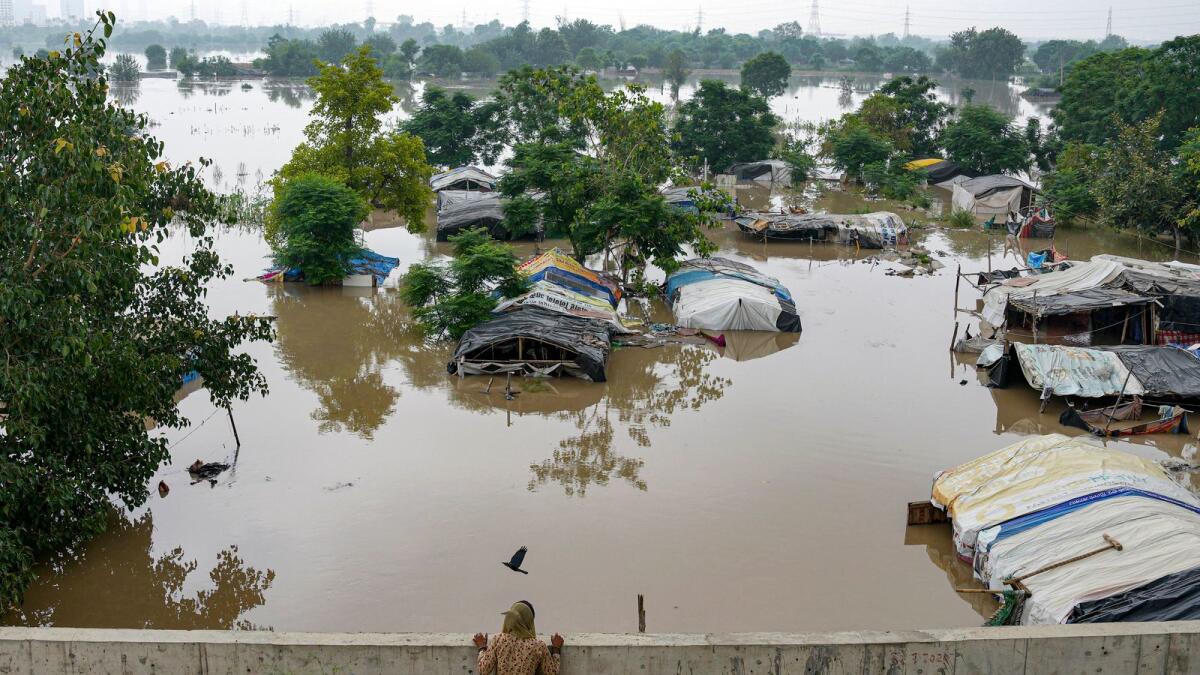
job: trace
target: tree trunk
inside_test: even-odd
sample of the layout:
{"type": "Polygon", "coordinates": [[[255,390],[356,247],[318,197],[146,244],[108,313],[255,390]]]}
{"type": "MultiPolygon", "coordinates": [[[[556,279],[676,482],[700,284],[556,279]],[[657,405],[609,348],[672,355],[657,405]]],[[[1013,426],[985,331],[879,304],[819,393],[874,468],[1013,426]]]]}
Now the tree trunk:
{"type": "Polygon", "coordinates": [[[1176,226],[1172,227],[1175,244],[1175,257],[1178,259],[1182,249],[1182,228],[1176,226]]]}

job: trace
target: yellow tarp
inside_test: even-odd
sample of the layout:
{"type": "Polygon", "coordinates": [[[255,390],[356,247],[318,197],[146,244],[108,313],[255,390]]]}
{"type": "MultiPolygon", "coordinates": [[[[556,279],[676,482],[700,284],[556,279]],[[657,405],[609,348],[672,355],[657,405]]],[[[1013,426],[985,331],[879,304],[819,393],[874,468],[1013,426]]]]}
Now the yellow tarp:
{"type": "Polygon", "coordinates": [[[941,158],[927,158],[921,159],[913,160],[905,164],[904,168],[911,171],[912,170],[923,169],[936,164],[947,161],[941,158]]]}
{"type": "Polygon", "coordinates": [[[934,481],[932,496],[934,502],[945,507],[953,522],[955,543],[960,555],[972,557],[976,536],[981,530],[1020,516],[1085,495],[1112,488],[1126,487],[1135,488],[1188,502],[1192,499],[1189,493],[1170,479],[1162,468],[1152,460],[1095,445],[1059,434],[1029,438],[942,473],[934,481]]]}

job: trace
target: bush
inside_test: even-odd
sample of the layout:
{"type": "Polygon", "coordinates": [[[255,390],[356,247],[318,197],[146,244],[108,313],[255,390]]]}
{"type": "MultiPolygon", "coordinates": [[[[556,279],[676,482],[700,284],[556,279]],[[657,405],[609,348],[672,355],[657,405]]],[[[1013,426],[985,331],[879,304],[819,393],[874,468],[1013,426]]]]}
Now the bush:
{"type": "Polygon", "coordinates": [[[145,48],[144,54],[147,60],[147,70],[158,70],[165,69],[167,65],[167,52],[163,46],[156,44],[151,44],[145,48]]]}
{"type": "Polygon", "coordinates": [[[113,65],[109,67],[109,71],[110,79],[115,82],[136,82],[139,78],[139,68],[136,58],[129,54],[118,54],[115,59],[113,65]]]}
{"type": "Polygon", "coordinates": [[[977,222],[975,217],[970,211],[954,208],[944,219],[947,225],[958,228],[972,228],[976,226],[977,222]]]}
{"type": "Polygon", "coordinates": [[[316,174],[306,174],[283,183],[271,208],[276,234],[268,239],[272,244],[277,265],[301,269],[306,282],[315,285],[342,279],[346,276],[348,260],[361,251],[355,242],[354,229],[366,217],[368,210],[365,201],[353,190],[338,181],[316,174]]]}

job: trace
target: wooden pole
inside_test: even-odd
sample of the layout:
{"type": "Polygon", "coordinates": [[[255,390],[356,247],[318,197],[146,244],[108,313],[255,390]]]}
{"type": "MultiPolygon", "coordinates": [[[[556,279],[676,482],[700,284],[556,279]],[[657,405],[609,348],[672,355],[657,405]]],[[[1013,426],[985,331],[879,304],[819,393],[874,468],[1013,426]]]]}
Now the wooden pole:
{"type": "Polygon", "coordinates": [[[1002,582],[1008,585],[1019,583],[1031,577],[1057,568],[1098,554],[1110,550],[1123,551],[1123,546],[1119,541],[1107,534],[1101,534],[1106,542],[1105,546],[1093,550],[1055,563],[1050,564],[1023,575],[1006,579],[1002,582]]]}
{"type": "Polygon", "coordinates": [[[962,276],[961,271],[961,263],[959,263],[956,270],[956,278],[954,300],[954,314],[957,314],[959,302],[959,289],[962,276]]]}
{"type": "Polygon", "coordinates": [[[1037,292],[1035,288],[1032,298],[1033,304],[1032,327],[1033,340],[1035,345],[1038,344],[1038,312],[1036,304],[1037,292]]]}
{"type": "Polygon", "coordinates": [[[1112,407],[1105,424],[1104,431],[1105,437],[1108,437],[1109,426],[1113,420],[1127,387],[1129,381],[1132,375],[1132,370],[1130,369],[1124,382],[1116,403],[1112,407]]]}
{"type": "Polygon", "coordinates": [[[227,407],[227,411],[229,419],[235,438],[236,445],[240,450],[240,439],[234,418],[232,414],[231,406],[227,407]]]}
{"type": "Polygon", "coordinates": [[[1125,342],[1128,327],[1130,316],[1130,311],[1127,306],[1127,310],[1122,325],[1122,329],[1121,336],[1120,340],[1118,344],[1124,344],[1125,342]]]}
{"type": "Polygon", "coordinates": [[[950,344],[950,351],[953,352],[957,335],[957,332],[959,328],[959,322],[955,320],[954,330],[950,344]]]}
{"type": "Polygon", "coordinates": [[[646,627],[646,621],[644,603],[644,598],[643,594],[637,594],[638,612],[638,627],[639,633],[645,633],[646,627]]]}

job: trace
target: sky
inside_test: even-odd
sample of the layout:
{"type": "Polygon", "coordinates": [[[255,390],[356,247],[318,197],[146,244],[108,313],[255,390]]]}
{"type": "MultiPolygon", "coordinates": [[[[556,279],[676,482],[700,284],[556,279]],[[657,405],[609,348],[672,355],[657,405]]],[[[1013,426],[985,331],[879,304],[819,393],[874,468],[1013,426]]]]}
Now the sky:
{"type": "MultiPolygon", "coordinates": [[[[558,17],[583,18],[602,24],[634,26],[643,23],[671,29],[694,29],[699,18],[704,31],[720,26],[733,33],[757,31],[787,21],[798,21],[806,32],[813,32],[810,20],[812,0],[742,0],[705,3],[701,0],[488,0],[445,0],[435,3],[424,0],[196,0],[84,0],[89,14],[101,5],[129,18],[189,18],[194,4],[196,17],[212,23],[241,24],[244,15],[249,24],[286,23],[290,11],[298,25],[325,25],[335,22],[360,21],[370,14],[385,23],[404,13],[441,25],[463,23],[464,10],[468,25],[498,19],[507,25],[521,21],[527,3],[530,22],[536,27],[553,25],[558,17]]],[[[906,0],[819,0],[820,33],[838,35],[903,34],[906,7],[912,34],[942,38],[954,31],[974,25],[978,27],[1004,26],[1027,40],[1055,37],[1078,39],[1102,39],[1106,33],[1107,16],[1111,6],[1113,32],[1134,41],[1160,41],[1180,35],[1200,33],[1200,0],[906,0]]],[[[32,0],[46,3],[52,16],[58,12],[59,0],[32,0]]]]}

